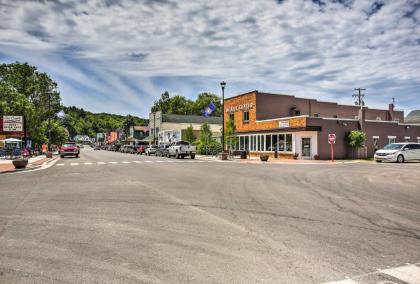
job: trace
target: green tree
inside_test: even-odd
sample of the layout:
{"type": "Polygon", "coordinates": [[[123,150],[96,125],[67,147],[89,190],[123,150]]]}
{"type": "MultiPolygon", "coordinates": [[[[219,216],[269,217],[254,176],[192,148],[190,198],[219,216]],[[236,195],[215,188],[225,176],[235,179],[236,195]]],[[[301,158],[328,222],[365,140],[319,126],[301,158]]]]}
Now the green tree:
{"type": "Polygon", "coordinates": [[[194,134],[192,125],[190,123],[190,126],[186,129],[185,138],[186,136],[186,141],[191,142],[189,143],[193,143],[196,139],[195,135],[194,134]]]}
{"type": "Polygon", "coordinates": [[[130,127],[135,125],[135,121],[133,116],[129,115],[127,115],[122,125],[124,133],[126,138],[129,136],[130,127]]]}
{"type": "Polygon", "coordinates": [[[357,149],[364,147],[366,138],[366,133],[360,130],[353,130],[347,134],[346,137],[346,141],[348,146],[352,148],[357,149]]]}
{"type": "Polygon", "coordinates": [[[233,120],[229,118],[227,121],[226,126],[224,130],[224,135],[225,143],[230,151],[231,148],[232,149],[237,142],[237,136],[235,136],[236,129],[233,120]]]}
{"type": "Polygon", "coordinates": [[[200,93],[194,103],[192,113],[195,115],[201,115],[202,111],[211,103],[212,103],[216,106],[216,110],[210,115],[213,116],[222,116],[221,98],[214,94],[208,93],[200,93]]]}

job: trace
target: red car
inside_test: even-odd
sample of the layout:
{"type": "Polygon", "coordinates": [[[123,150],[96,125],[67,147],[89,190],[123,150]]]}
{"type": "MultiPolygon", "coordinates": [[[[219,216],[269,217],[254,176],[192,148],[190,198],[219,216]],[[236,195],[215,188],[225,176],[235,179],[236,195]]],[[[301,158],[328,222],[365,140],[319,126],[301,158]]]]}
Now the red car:
{"type": "Polygon", "coordinates": [[[80,151],[79,147],[73,142],[66,142],[65,144],[60,147],[60,151],[59,151],[61,159],[62,158],[64,158],[66,156],[74,156],[77,158],[79,157],[80,151]]]}
{"type": "Polygon", "coordinates": [[[147,146],[143,145],[140,145],[137,150],[137,154],[141,154],[139,155],[145,154],[145,149],[146,151],[147,146]]]}

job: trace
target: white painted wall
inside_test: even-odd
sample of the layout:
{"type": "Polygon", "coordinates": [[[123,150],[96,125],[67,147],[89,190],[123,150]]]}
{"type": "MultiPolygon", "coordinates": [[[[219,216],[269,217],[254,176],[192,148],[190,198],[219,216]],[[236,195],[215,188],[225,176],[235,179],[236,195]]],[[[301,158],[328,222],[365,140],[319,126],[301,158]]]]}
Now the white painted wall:
{"type": "Polygon", "coordinates": [[[311,138],[311,157],[306,159],[313,159],[316,154],[317,156],[318,152],[317,137],[318,133],[315,131],[303,131],[301,132],[295,132],[294,135],[294,144],[293,142],[294,147],[293,152],[299,154],[299,159],[302,159],[302,138],[311,138]]]}

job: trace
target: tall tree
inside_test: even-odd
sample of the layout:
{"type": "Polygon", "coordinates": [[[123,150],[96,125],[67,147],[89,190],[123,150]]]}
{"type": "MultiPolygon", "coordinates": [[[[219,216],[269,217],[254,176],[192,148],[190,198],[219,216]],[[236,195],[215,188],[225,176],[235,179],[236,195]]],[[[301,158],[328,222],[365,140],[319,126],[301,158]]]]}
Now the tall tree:
{"type": "Polygon", "coordinates": [[[185,136],[186,141],[191,142],[189,143],[193,143],[196,139],[196,138],[194,134],[192,124],[191,126],[191,123],[189,127],[187,127],[185,136]]]}
{"type": "Polygon", "coordinates": [[[236,129],[233,120],[229,118],[227,121],[224,135],[225,143],[230,151],[230,149],[232,149],[237,142],[237,136],[235,136],[236,129]]]}

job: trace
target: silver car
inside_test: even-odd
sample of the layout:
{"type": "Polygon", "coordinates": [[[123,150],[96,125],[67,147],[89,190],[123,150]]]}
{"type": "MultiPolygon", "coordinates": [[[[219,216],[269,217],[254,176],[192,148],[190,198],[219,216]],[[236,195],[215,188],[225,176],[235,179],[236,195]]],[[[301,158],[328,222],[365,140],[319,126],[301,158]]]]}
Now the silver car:
{"type": "Polygon", "coordinates": [[[379,150],[375,153],[374,158],[376,162],[388,161],[402,163],[406,161],[419,160],[420,162],[420,143],[410,143],[395,143],[389,144],[382,149],[379,150]]]}

